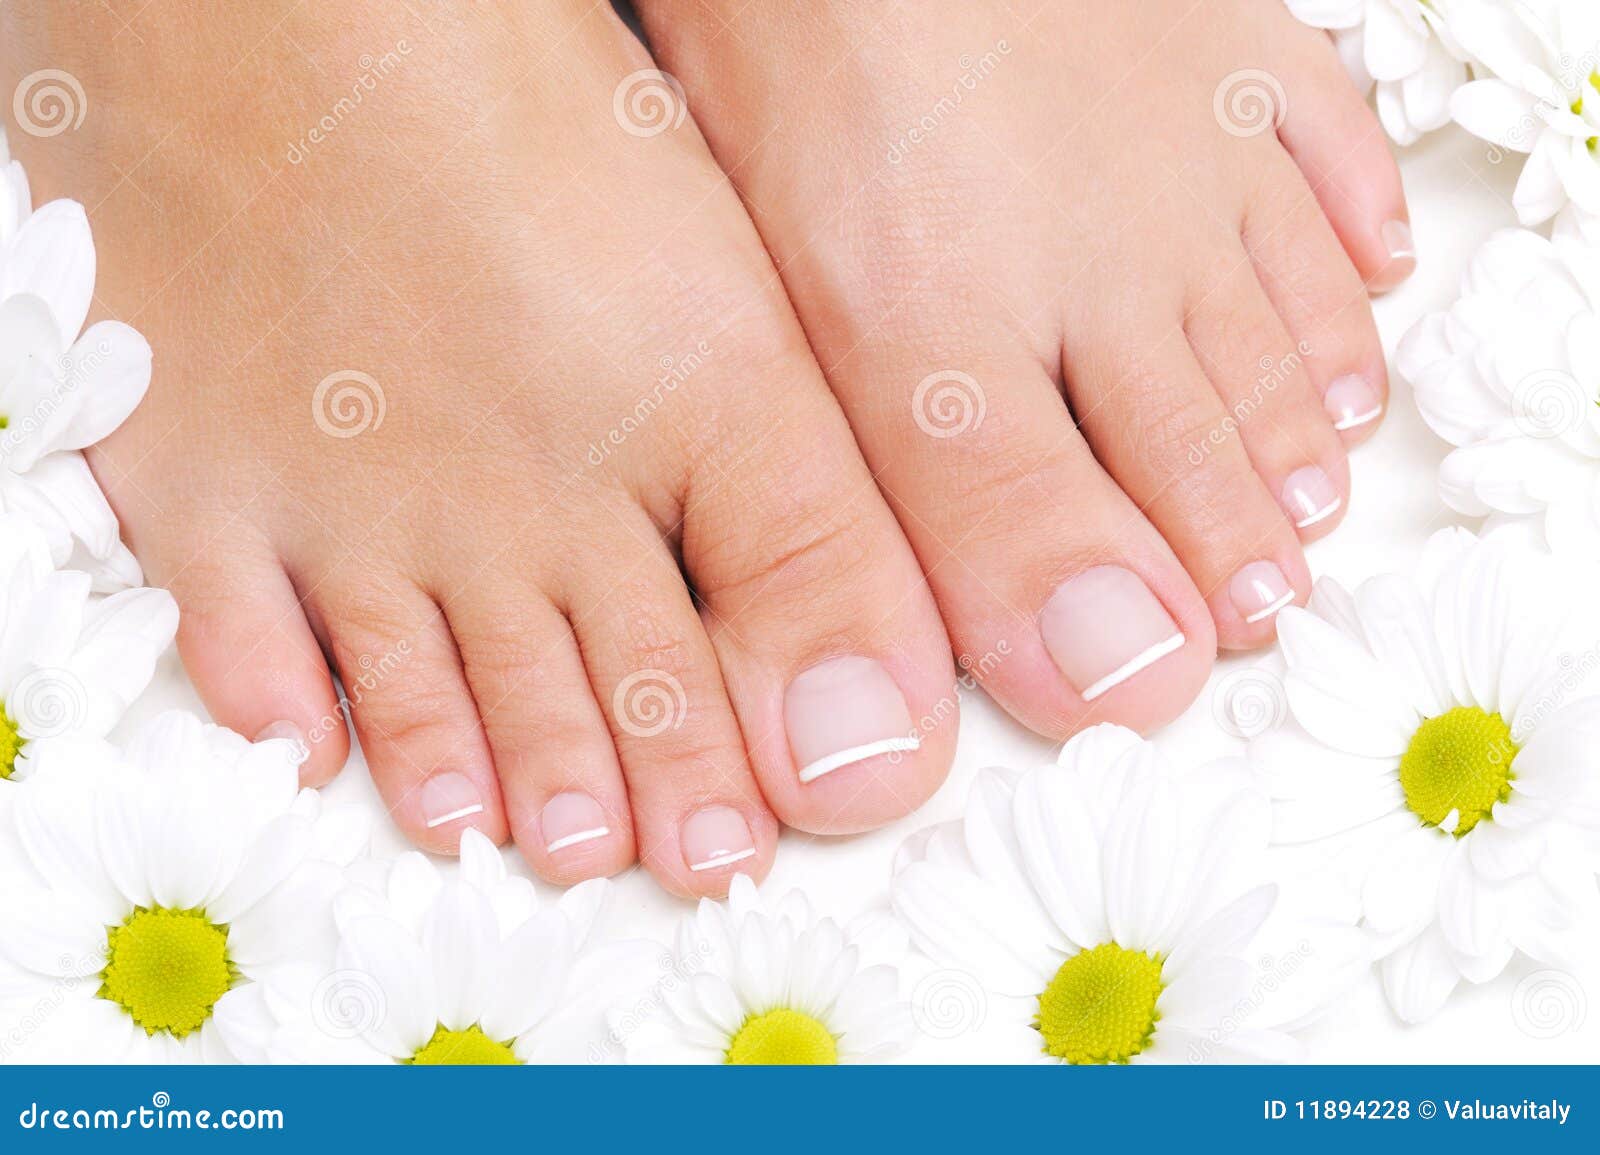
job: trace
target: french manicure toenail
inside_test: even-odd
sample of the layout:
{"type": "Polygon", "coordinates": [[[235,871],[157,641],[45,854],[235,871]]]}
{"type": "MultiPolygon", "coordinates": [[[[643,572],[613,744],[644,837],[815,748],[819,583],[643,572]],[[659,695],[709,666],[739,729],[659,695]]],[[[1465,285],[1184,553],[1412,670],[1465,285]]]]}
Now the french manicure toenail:
{"type": "Polygon", "coordinates": [[[606,814],[598,802],[589,795],[579,792],[565,792],[552,797],[545,805],[540,816],[541,834],[545,840],[547,853],[553,853],[609,835],[610,831],[606,814]]]}
{"type": "Polygon", "coordinates": [[[1283,504],[1296,528],[1304,529],[1323,521],[1337,512],[1342,504],[1342,499],[1323,470],[1315,466],[1306,466],[1295,471],[1286,478],[1283,490],[1283,504]]]}
{"type": "Polygon", "coordinates": [[[427,828],[431,829],[482,813],[485,809],[478,789],[472,781],[459,773],[447,772],[430,777],[421,787],[420,798],[421,808],[427,828]]]}
{"type": "Polygon", "coordinates": [[[1415,259],[1416,254],[1412,230],[1408,223],[1402,220],[1391,220],[1382,226],[1381,235],[1391,261],[1415,259]]]}
{"type": "Polygon", "coordinates": [[[682,849],[690,871],[698,872],[725,867],[752,857],[757,853],[748,824],[738,811],[728,806],[711,806],[696,812],[684,821],[681,832],[682,849]]]}
{"type": "Polygon", "coordinates": [[[912,751],[920,747],[904,695],[886,669],[876,660],[855,655],[828,659],[796,675],[786,691],[784,709],[786,731],[801,783],[809,783],[840,768],[886,753],[912,751]]]}
{"type": "Polygon", "coordinates": [[[1122,567],[1100,566],[1085,571],[1059,585],[1040,613],[1040,629],[1048,653],[1085,701],[1092,701],[1184,645],[1185,638],[1166,609],[1138,576],[1122,567]]]}
{"type": "Polygon", "coordinates": [[[277,740],[286,740],[294,743],[295,753],[294,761],[296,765],[303,763],[309,758],[310,751],[303,732],[299,726],[287,720],[280,720],[271,723],[264,727],[255,735],[253,742],[261,742],[277,740]]]}
{"type": "Polygon", "coordinates": [[[1344,431],[1367,424],[1381,415],[1383,407],[1377,391],[1363,378],[1357,375],[1347,375],[1332,381],[1324,395],[1324,407],[1337,431],[1344,431]]]}
{"type": "Polygon", "coordinates": [[[1243,566],[1231,579],[1229,585],[1230,600],[1248,625],[1270,618],[1293,601],[1296,593],[1278,565],[1268,561],[1256,561],[1243,566]]]}

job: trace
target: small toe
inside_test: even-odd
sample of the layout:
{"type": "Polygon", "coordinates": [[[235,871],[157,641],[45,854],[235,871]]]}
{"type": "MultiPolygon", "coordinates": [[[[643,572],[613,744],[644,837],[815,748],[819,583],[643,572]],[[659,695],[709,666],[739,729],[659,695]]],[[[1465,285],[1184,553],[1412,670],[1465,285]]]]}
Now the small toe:
{"type": "Polygon", "coordinates": [[[541,593],[513,574],[464,574],[455,597],[442,600],[490,745],[510,831],[522,856],[540,877],[559,885],[615,874],[635,859],[633,828],[621,766],[602,712],[594,698],[575,638],[567,621],[541,593]]]}
{"type": "Polygon", "coordinates": [[[429,596],[397,575],[381,575],[366,566],[358,573],[342,574],[321,584],[317,598],[318,613],[349,701],[352,719],[374,782],[395,824],[418,846],[433,853],[455,854],[465,829],[475,828],[499,845],[506,840],[507,828],[492,757],[453,637],[443,613],[429,596]]]}
{"type": "Polygon", "coordinates": [[[1305,369],[1321,397],[1325,415],[1347,445],[1356,444],[1376,431],[1384,414],[1388,392],[1387,368],[1366,288],[1298,170],[1285,158],[1248,209],[1241,235],[1261,285],[1303,357],[1305,369]]]}
{"type": "Polygon", "coordinates": [[[1303,173],[1355,268],[1371,292],[1387,292],[1405,281],[1415,269],[1417,258],[1400,171],[1380,122],[1347,75],[1329,38],[1301,25],[1279,9],[1295,47],[1293,67],[1284,69],[1286,105],[1278,136],[1303,173]]]}
{"type": "Polygon", "coordinates": [[[166,581],[181,609],[177,641],[183,662],[209,712],[218,722],[252,738],[288,738],[299,742],[306,758],[301,767],[302,782],[310,786],[323,786],[346,764],[350,736],[327,663],[282,565],[268,547],[214,540],[166,581]]]}
{"type": "Polygon", "coordinates": [[[738,873],[764,878],[773,860],[779,827],[754,778],[714,650],[676,564],[642,510],[619,512],[624,553],[586,557],[575,562],[561,605],[573,626],[594,695],[605,713],[627,786],[639,859],[665,888],[683,896],[721,896],[738,873]]]}

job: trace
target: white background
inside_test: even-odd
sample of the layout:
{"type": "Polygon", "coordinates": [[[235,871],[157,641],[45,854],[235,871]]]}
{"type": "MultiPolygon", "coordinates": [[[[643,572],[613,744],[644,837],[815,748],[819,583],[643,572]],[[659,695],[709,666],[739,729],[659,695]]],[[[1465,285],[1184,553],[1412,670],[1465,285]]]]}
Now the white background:
{"type": "MultiPolygon", "coordinates": [[[[1553,1038],[1536,1037],[1520,1027],[1513,1009],[1518,982],[1539,966],[1519,957],[1497,981],[1478,987],[1463,984],[1441,1015],[1423,1026],[1404,1026],[1387,1008],[1374,973],[1303,1034],[1312,1060],[1334,1062],[1600,1062],[1600,1005],[1587,1007],[1583,1020],[1553,1038]]],[[[1419,255],[1419,272],[1404,288],[1378,301],[1375,310],[1388,351],[1422,314],[1450,306],[1472,251],[1493,231],[1516,224],[1509,200],[1518,158],[1494,166],[1483,144],[1449,128],[1401,157],[1419,255]]],[[[958,756],[949,782],[922,811],[882,831],[852,839],[821,839],[786,832],[766,891],[775,894],[800,886],[818,908],[843,920],[886,901],[890,860],[901,839],[923,825],[959,816],[975,772],[991,764],[1023,768],[1054,759],[1054,747],[1023,730],[979,692],[965,694],[958,756]]],[[[1446,447],[1429,432],[1417,414],[1404,381],[1392,380],[1391,411],[1379,433],[1353,455],[1354,490],[1347,519],[1337,533],[1309,550],[1313,571],[1352,585],[1378,572],[1407,570],[1432,531],[1453,521],[1436,496],[1436,470],[1446,447]]],[[[1173,762],[1188,767],[1241,748],[1213,719],[1216,686],[1233,671],[1271,659],[1258,656],[1220,661],[1209,688],[1183,717],[1156,737],[1173,762]]],[[[661,893],[642,871],[619,878],[610,922],[613,932],[670,940],[674,923],[690,907],[661,893]]],[[[327,792],[334,801],[357,801],[378,815],[374,852],[385,856],[406,846],[384,814],[359,753],[327,792]]],[[[130,721],[176,706],[202,709],[175,658],[169,657],[130,721]]],[[[921,1042],[912,1058],[980,1060],[995,1057],[977,1029],[958,1039],[921,1042]]],[[[1600,999],[1600,959],[1567,978],[1584,1000],[1600,999]]],[[[515,853],[507,851],[514,869],[522,869],[515,853]]]]}

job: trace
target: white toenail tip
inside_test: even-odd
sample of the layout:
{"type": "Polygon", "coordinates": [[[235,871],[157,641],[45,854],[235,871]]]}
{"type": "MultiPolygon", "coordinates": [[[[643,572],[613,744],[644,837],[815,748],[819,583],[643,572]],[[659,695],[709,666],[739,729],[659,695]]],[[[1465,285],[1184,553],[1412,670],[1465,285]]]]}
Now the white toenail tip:
{"type": "Polygon", "coordinates": [[[920,739],[915,736],[906,736],[886,739],[845,749],[816,760],[800,770],[798,777],[801,784],[807,784],[840,768],[886,753],[915,751],[920,748],[920,739]]]}
{"type": "Polygon", "coordinates": [[[1295,523],[1296,528],[1303,529],[1319,523],[1336,513],[1342,507],[1342,499],[1336,499],[1322,509],[1300,520],[1295,523]]]}
{"type": "Polygon", "coordinates": [[[450,822],[484,812],[483,804],[474,804],[450,812],[430,820],[425,824],[429,830],[450,822]]]}
{"type": "Polygon", "coordinates": [[[610,833],[609,827],[603,826],[581,831],[555,840],[547,845],[547,853],[555,853],[566,848],[606,836],[610,833]]]}
{"type": "Polygon", "coordinates": [[[1345,431],[1366,424],[1378,417],[1382,411],[1382,407],[1378,406],[1365,413],[1345,418],[1335,423],[1334,427],[1336,431],[1345,431]]]}
{"type": "Polygon", "coordinates": [[[756,852],[754,848],[748,848],[741,851],[722,854],[690,866],[691,871],[698,872],[727,866],[754,856],[756,852]]]}
{"type": "Polygon", "coordinates": [[[1081,697],[1086,702],[1092,701],[1124,682],[1162,658],[1182,647],[1186,639],[1181,632],[1150,647],[1117,669],[1094,683],[1081,693],[1081,697]]]}
{"type": "Polygon", "coordinates": [[[1270,605],[1244,618],[1246,624],[1253,624],[1275,615],[1294,600],[1295,593],[1291,590],[1270,605]]]}

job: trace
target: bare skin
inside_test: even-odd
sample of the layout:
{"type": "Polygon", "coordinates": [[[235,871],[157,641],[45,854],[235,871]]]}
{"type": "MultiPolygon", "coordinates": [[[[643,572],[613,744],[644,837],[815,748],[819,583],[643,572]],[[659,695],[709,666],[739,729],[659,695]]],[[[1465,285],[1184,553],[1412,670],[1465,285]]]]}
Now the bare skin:
{"type": "Polygon", "coordinates": [[[91,459],[149,576],[179,598],[183,658],[213,715],[236,730],[305,736],[308,783],[328,781],[349,753],[333,673],[393,818],[423,848],[450,853],[468,825],[515,844],[539,874],[564,884],[642,863],[675,893],[722,894],[734,872],[765,873],[782,825],[822,834],[868,830],[911,811],[939,786],[952,760],[958,724],[951,650],[1018,719],[1054,737],[1106,719],[1148,730],[1181,712],[1203,683],[1217,648],[1270,641],[1271,614],[1247,621],[1232,579],[1266,559],[1300,601],[1310,586],[1300,544],[1334,525],[1283,502],[1285,479],[1313,465],[1341,500],[1349,483],[1343,448],[1373,422],[1337,429],[1331,384],[1358,375],[1381,407],[1385,380],[1365,292],[1408,271],[1381,238],[1405,210],[1389,155],[1324,43],[1260,0],[1104,20],[1088,2],[1017,15],[998,5],[823,4],[763,15],[705,3],[641,5],[659,60],[687,90],[694,117],[606,7],[554,0],[533,5],[378,4],[230,6],[226,14],[118,5],[64,14],[35,2],[1,10],[4,90],[45,66],[74,74],[91,108],[77,131],[42,141],[11,132],[40,199],[82,199],[102,243],[96,312],[136,324],[158,353],[147,402],[91,459]],[[1276,134],[1230,136],[1212,112],[1217,80],[1254,60],[1285,80],[1290,114],[1276,134]],[[999,64],[918,144],[888,152],[974,61],[1005,40],[999,64]],[[957,433],[941,423],[975,384],[984,410],[957,433]],[[1150,83],[1123,99],[1120,78],[1148,50],[1150,83]],[[1167,648],[1149,660],[1119,650],[1148,635],[1167,648]],[[641,84],[663,97],[666,117],[628,97],[641,84]],[[1269,390],[1258,385],[1265,359],[1286,366],[1269,390]],[[1170,44],[1145,19],[1182,28],[1170,44]]]}

